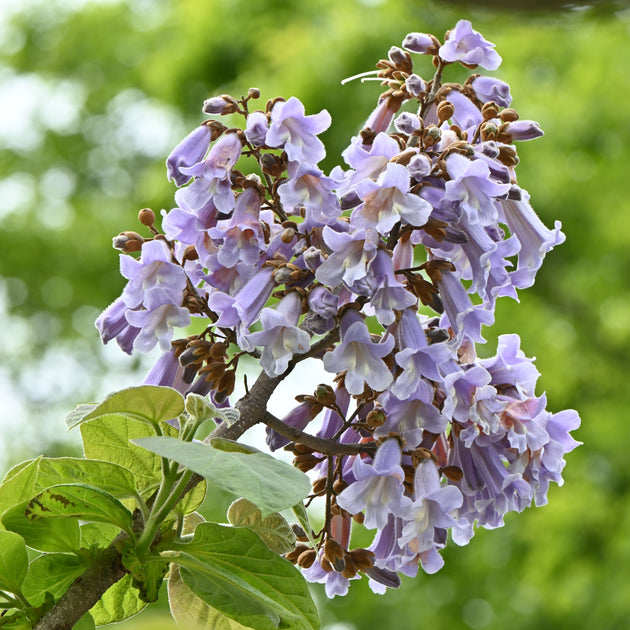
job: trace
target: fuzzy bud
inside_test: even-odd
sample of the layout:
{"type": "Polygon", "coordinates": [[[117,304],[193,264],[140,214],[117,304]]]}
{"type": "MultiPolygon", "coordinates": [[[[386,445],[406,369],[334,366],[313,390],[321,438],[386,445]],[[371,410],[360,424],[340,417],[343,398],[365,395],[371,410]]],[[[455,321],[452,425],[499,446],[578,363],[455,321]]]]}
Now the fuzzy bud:
{"type": "Polygon", "coordinates": [[[120,232],[120,234],[112,239],[112,243],[113,247],[125,253],[128,253],[136,251],[140,251],[145,240],[142,236],[135,232],[131,231],[120,232]]]}
{"type": "Polygon", "coordinates": [[[139,211],[138,215],[138,219],[141,224],[145,226],[150,227],[154,224],[155,220],[155,215],[154,211],[149,208],[144,208],[139,211]]]}
{"type": "Polygon", "coordinates": [[[224,93],[223,95],[210,98],[204,101],[203,108],[203,112],[207,114],[213,114],[224,115],[234,113],[238,111],[238,104],[234,98],[224,93]]]}
{"type": "Polygon", "coordinates": [[[436,55],[440,46],[440,42],[434,35],[414,32],[407,35],[403,41],[402,45],[406,50],[420,54],[427,54],[436,55]]]}

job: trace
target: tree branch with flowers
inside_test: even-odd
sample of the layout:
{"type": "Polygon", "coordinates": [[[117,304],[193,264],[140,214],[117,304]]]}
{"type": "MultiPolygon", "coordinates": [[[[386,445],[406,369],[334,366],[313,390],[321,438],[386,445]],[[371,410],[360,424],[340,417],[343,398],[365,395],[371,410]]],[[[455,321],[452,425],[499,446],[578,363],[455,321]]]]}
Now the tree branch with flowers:
{"type": "Polygon", "coordinates": [[[546,503],[549,482],[562,483],[564,456],[579,444],[569,434],[580,425],[576,411],[548,412],[546,397],[535,393],[538,370],[522,351],[517,334],[501,335],[495,356],[483,359],[475,354],[484,326],[493,325],[496,300],[532,285],[546,253],[565,239],[558,223],[550,230],[539,219],[516,178],[517,142],[542,136],[538,123],[518,117],[506,82],[474,72],[462,84],[444,81],[452,65],[495,70],[502,61],[493,46],[463,20],[441,42],[432,34],[412,33],[371,71],[359,76],[385,86],[371,115],[343,153],[344,164],[325,174],[318,165],[326,154],[319,136],[332,122],[327,111],[308,115],[298,98],[275,98],[256,110],[261,93],[251,88],[245,97],[215,96],[204,102],[205,119],[167,158],[167,176],[177,187],[174,209],[163,213],[160,228],[153,210],[140,210],[141,233],[126,230],[114,239],[127,286],[95,322],[104,343],[115,340],[125,353],[148,352],[158,345],[163,352],[141,386],[118,391],[99,403],[80,405],[66,419],[69,428],[81,431],[85,458],[38,458],[13,467],[0,486],[0,628],[90,628],[130,617],[155,600],[166,581],[173,618],[183,627],[318,629],[320,621],[306,582],[322,582],[329,597],[346,594],[352,579],[366,578],[375,594],[401,585],[400,576],[436,572],[445,564],[440,553],[449,536],[458,546],[468,543],[477,527],[499,528],[507,513],[546,503]],[[320,361],[327,382],[301,385],[293,410],[279,419],[269,398],[300,362],[320,361]],[[198,510],[209,482],[235,495],[224,523],[206,522],[198,510]],[[268,449],[292,452],[293,465],[239,441],[256,424],[265,424],[268,449]],[[368,548],[352,546],[354,527],[375,531],[368,548]],[[258,378],[237,394],[246,364],[260,366],[258,378]]]}

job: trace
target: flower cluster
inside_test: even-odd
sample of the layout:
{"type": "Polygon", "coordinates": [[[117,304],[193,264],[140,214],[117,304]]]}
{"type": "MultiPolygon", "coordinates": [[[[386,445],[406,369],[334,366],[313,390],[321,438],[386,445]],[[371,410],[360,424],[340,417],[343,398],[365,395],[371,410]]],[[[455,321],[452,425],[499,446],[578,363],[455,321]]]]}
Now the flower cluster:
{"type": "Polygon", "coordinates": [[[174,209],[164,213],[161,233],[144,210],[140,220],[153,232],[149,239],[127,231],[115,239],[127,285],[122,294],[96,321],[104,342],[115,339],[126,353],[149,351],[157,342],[164,351],[146,382],[211,396],[216,405],[230,407],[240,357],[254,357],[271,383],[284,378],[303,358],[318,358],[335,383],[298,396],[296,408],[267,432],[270,448],[288,447],[296,454],[295,465],[313,475],[313,496],[325,497],[325,527],[314,537],[301,531],[297,548],[286,556],[301,567],[309,580],[325,582],[328,595],[345,594],[350,580],[364,573],[377,593],[400,584],[399,576],[439,570],[448,531],[457,544],[469,542],[475,526],[500,527],[506,513],[545,503],[550,481],[561,484],[564,455],[579,444],[569,434],[580,425],[576,411],[548,412],[545,396],[534,393],[538,372],[520,348],[518,335],[501,336],[494,358],[478,359],[474,344],[483,342],[482,327],[493,324],[496,299],[532,285],[546,253],[565,239],[558,223],[550,230],[539,219],[516,179],[517,151],[513,143],[541,136],[537,122],[520,119],[505,81],[474,73],[463,84],[443,82],[442,75],[452,63],[495,70],[502,61],[492,45],[463,20],[441,42],[432,34],[412,33],[368,74],[386,86],[371,116],[343,153],[344,164],[325,174],[319,165],[326,152],[319,136],[332,123],[327,111],[308,116],[298,98],[270,100],[263,109],[251,111],[259,90],[251,89],[245,98],[220,95],[204,102],[204,112],[212,115],[176,147],[167,160],[168,178],[177,185],[174,209]],[[352,522],[377,532],[370,549],[349,549],[352,522]],[[203,321],[204,332],[173,340],[174,327],[186,327],[193,318],[203,321]],[[326,449],[308,446],[307,425],[318,415],[322,421],[315,436],[326,449]],[[429,80],[414,72],[412,54],[434,72],[429,80]],[[256,171],[245,175],[238,166],[256,164],[256,171]],[[216,117],[229,116],[230,128],[216,117]],[[128,254],[140,250],[139,260],[128,254]]]}

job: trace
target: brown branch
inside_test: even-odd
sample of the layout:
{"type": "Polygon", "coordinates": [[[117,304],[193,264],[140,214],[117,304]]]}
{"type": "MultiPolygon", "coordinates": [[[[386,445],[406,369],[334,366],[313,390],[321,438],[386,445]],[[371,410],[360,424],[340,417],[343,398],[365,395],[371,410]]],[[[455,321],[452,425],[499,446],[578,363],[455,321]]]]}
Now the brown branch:
{"type": "Polygon", "coordinates": [[[357,455],[363,453],[374,455],[376,448],[376,442],[360,443],[341,443],[335,440],[320,438],[304,432],[289,425],[271,414],[266,412],[262,421],[273,430],[294,442],[307,446],[317,452],[328,455],[357,455]]]}

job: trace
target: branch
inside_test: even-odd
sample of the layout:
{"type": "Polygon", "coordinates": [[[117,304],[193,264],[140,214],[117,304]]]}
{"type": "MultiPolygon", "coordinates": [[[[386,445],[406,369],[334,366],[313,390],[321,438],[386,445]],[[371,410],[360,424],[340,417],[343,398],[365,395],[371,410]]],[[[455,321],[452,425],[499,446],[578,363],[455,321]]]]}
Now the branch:
{"type": "Polygon", "coordinates": [[[287,424],[267,411],[264,416],[263,422],[273,430],[294,442],[307,446],[317,452],[329,455],[357,455],[363,453],[367,453],[374,455],[376,448],[376,442],[371,442],[359,444],[355,443],[341,443],[335,440],[320,438],[299,430],[287,424]]]}

